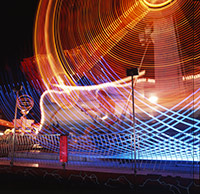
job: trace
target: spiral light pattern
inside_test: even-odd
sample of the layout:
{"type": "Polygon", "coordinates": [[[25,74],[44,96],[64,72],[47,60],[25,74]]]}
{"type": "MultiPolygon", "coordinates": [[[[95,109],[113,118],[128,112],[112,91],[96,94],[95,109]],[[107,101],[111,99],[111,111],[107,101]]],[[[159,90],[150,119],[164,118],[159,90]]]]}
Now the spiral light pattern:
{"type": "Polygon", "coordinates": [[[100,138],[102,134],[121,134],[115,142],[123,141],[117,145],[113,146],[113,152],[116,157],[130,157],[128,148],[124,150],[125,146],[131,144],[132,124],[131,78],[126,79],[126,69],[138,67],[140,76],[134,79],[136,120],[135,127],[137,136],[144,159],[152,159],[151,156],[161,159],[174,160],[199,160],[199,143],[200,139],[199,120],[199,87],[200,83],[199,52],[199,43],[200,43],[198,22],[200,13],[199,9],[199,3],[188,0],[94,0],[81,1],[71,0],[66,1],[62,0],[42,0],[39,5],[35,25],[35,54],[39,73],[46,90],[41,97],[40,103],[42,116],[39,132],[46,133],[52,133],[51,128],[45,127],[57,120],[60,125],[58,132],[62,134],[69,132],[76,136],[79,142],[79,147],[71,145],[74,151],[90,151],[85,149],[84,138],[87,133],[92,138],[94,134],[100,137],[94,141],[98,141],[97,153],[106,151],[107,143],[100,138]],[[99,102],[96,96],[96,92],[102,88],[115,103],[115,107],[109,99],[103,99],[108,103],[103,105],[109,114],[116,118],[116,122],[110,126],[93,116],[84,110],[96,107],[99,102]],[[156,103],[148,99],[157,99],[156,103]],[[110,110],[115,109],[115,114],[110,110]]]}

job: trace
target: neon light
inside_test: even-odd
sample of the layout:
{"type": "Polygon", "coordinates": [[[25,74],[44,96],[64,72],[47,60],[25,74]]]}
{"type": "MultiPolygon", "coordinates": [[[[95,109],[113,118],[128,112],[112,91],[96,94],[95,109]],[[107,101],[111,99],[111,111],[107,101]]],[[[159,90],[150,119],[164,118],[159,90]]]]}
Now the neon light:
{"type": "MultiPolygon", "coordinates": [[[[82,36],[80,27],[80,43],[75,40],[76,36],[72,37],[71,45],[67,45],[72,50],[63,50],[62,37],[59,33],[60,29],[55,25],[60,22],[55,19],[62,14],[56,12],[61,4],[57,1],[40,1],[39,7],[36,19],[35,38],[35,47],[36,59],[40,74],[43,79],[32,83],[37,86],[42,94],[40,99],[41,121],[36,133],[52,134],[52,125],[59,122],[57,129],[59,134],[67,134],[69,131],[71,139],[69,150],[74,153],[93,156],[101,158],[120,158],[131,159],[132,150],[131,147],[133,136],[133,122],[131,92],[131,78],[122,78],[120,72],[127,67],[135,66],[139,65],[133,60],[133,63],[125,62],[126,66],[118,66],[118,62],[123,62],[123,57],[116,55],[113,51],[117,45],[131,31],[136,27],[138,33],[141,29],[137,28],[146,18],[147,14],[153,10],[157,11],[173,4],[175,0],[156,1],[150,0],[126,1],[123,8],[118,11],[126,10],[118,17],[114,17],[109,23],[105,22],[103,17],[99,17],[99,22],[102,29],[95,36],[90,31],[82,36]],[[107,100],[108,105],[103,104],[100,108],[101,101],[97,99],[96,92],[99,90],[105,90],[109,93],[107,97],[113,100],[113,104],[107,100]],[[79,84],[84,75],[87,78],[97,85],[84,86],[85,82],[79,84]],[[107,120],[111,116],[116,117],[118,120],[109,126],[107,120]],[[102,108],[105,110],[94,110],[84,111],[84,109],[95,109],[102,108]],[[116,61],[116,65],[108,65],[116,61]],[[39,89],[41,83],[43,89],[39,89]],[[86,41],[85,36],[90,40],[86,41]],[[115,112],[111,111],[116,107],[115,112]]],[[[198,85],[184,93],[182,100],[176,99],[175,105],[171,104],[167,96],[161,97],[155,93],[159,100],[157,103],[155,97],[153,103],[145,97],[145,91],[154,89],[157,80],[153,79],[141,78],[146,72],[140,72],[140,77],[136,77],[134,83],[136,119],[135,127],[136,131],[136,143],[137,159],[176,160],[199,161],[199,151],[200,131],[199,126],[200,122],[198,119],[192,118],[192,114],[199,111],[200,97],[198,85]],[[143,88],[147,86],[147,90],[143,88]],[[159,103],[161,99],[163,102],[159,103]]],[[[12,104],[16,95],[11,91],[11,87],[9,84],[6,94],[0,96],[2,100],[5,112],[9,115],[12,110],[8,110],[9,101],[9,97],[12,97],[12,104]]],[[[194,79],[198,82],[199,74],[195,75],[183,76],[177,77],[183,80],[186,85],[190,79],[194,79]]],[[[37,91],[32,91],[27,82],[28,87],[23,92],[32,94],[33,100],[38,98],[37,91]]],[[[173,64],[166,64],[170,66],[175,66],[184,62],[190,62],[191,58],[183,61],[177,61],[173,64]]],[[[100,8],[97,16],[100,16],[102,10],[100,8]]],[[[45,146],[51,149],[51,143],[45,146]]],[[[106,97],[103,97],[103,101],[106,101],[106,97]]],[[[39,115],[39,108],[36,110],[39,115]]]]}
{"type": "Polygon", "coordinates": [[[150,8],[156,9],[163,8],[171,4],[174,0],[142,0],[144,3],[146,5],[150,8]]]}

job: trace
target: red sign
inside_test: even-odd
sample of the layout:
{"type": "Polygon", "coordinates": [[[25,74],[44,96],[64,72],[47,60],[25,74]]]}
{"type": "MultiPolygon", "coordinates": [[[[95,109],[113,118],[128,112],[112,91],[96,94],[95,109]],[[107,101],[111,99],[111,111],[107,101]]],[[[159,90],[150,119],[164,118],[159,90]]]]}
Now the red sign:
{"type": "Polygon", "coordinates": [[[60,162],[67,162],[68,158],[68,141],[67,136],[60,136],[60,162]]]}

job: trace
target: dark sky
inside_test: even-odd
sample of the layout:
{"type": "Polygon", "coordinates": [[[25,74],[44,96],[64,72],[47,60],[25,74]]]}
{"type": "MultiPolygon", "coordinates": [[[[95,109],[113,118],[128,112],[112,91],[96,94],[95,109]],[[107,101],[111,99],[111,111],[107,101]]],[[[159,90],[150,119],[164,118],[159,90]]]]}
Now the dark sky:
{"type": "Polygon", "coordinates": [[[17,75],[21,76],[20,75],[19,68],[20,62],[24,58],[33,56],[33,36],[34,22],[36,14],[38,4],[39,0],[9,0],[1,2],[1,70],[0,79],[1,83],[5,83],[6,79],[9,82],[12,77],[14,82],[19,80],[17,75]],[[7,74],[11,77],[9,79],[7,74]]]}

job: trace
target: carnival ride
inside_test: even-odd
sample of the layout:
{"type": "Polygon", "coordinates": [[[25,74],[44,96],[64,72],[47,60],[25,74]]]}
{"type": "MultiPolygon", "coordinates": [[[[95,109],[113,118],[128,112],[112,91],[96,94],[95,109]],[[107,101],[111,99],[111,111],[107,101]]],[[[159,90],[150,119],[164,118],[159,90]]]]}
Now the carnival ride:
{"type": "Polygon", "coordinates": [[[32,135],[45,134],[71,135],[70,151],[74,153],[106,158],[116,158],[150,160],[199,161],[200,123],[199,115],[200,79],[199,56],[198,51],[200,40],[197,32],[200,28],[191,21],[199,19],[199,10],[194,8],[191,0],[134,0],[130,1],[122,0],[117,1],[111,0],[68,1],[59,0],[55,1],[40,1],[36,17],[34,43],[35,53],[34,58],[24,59],[22,66],[30,80],[30,85],[36,89],[40,88],[42,92],[40,96],[40,108],[41,118],[39,127],[34,127],[35,131],[32,135]],[[126,75],[126,69],[138,68],[140,75],[134,78],[132,87],[131,77],[126,75]],[[96,95],[99,91],[103,91],[107,94],[99,99],[96,95]],[[134,88],[134,101],[130,97],[134,88]],[[133,157],[133,152],[137,153],[133,157]]]}

